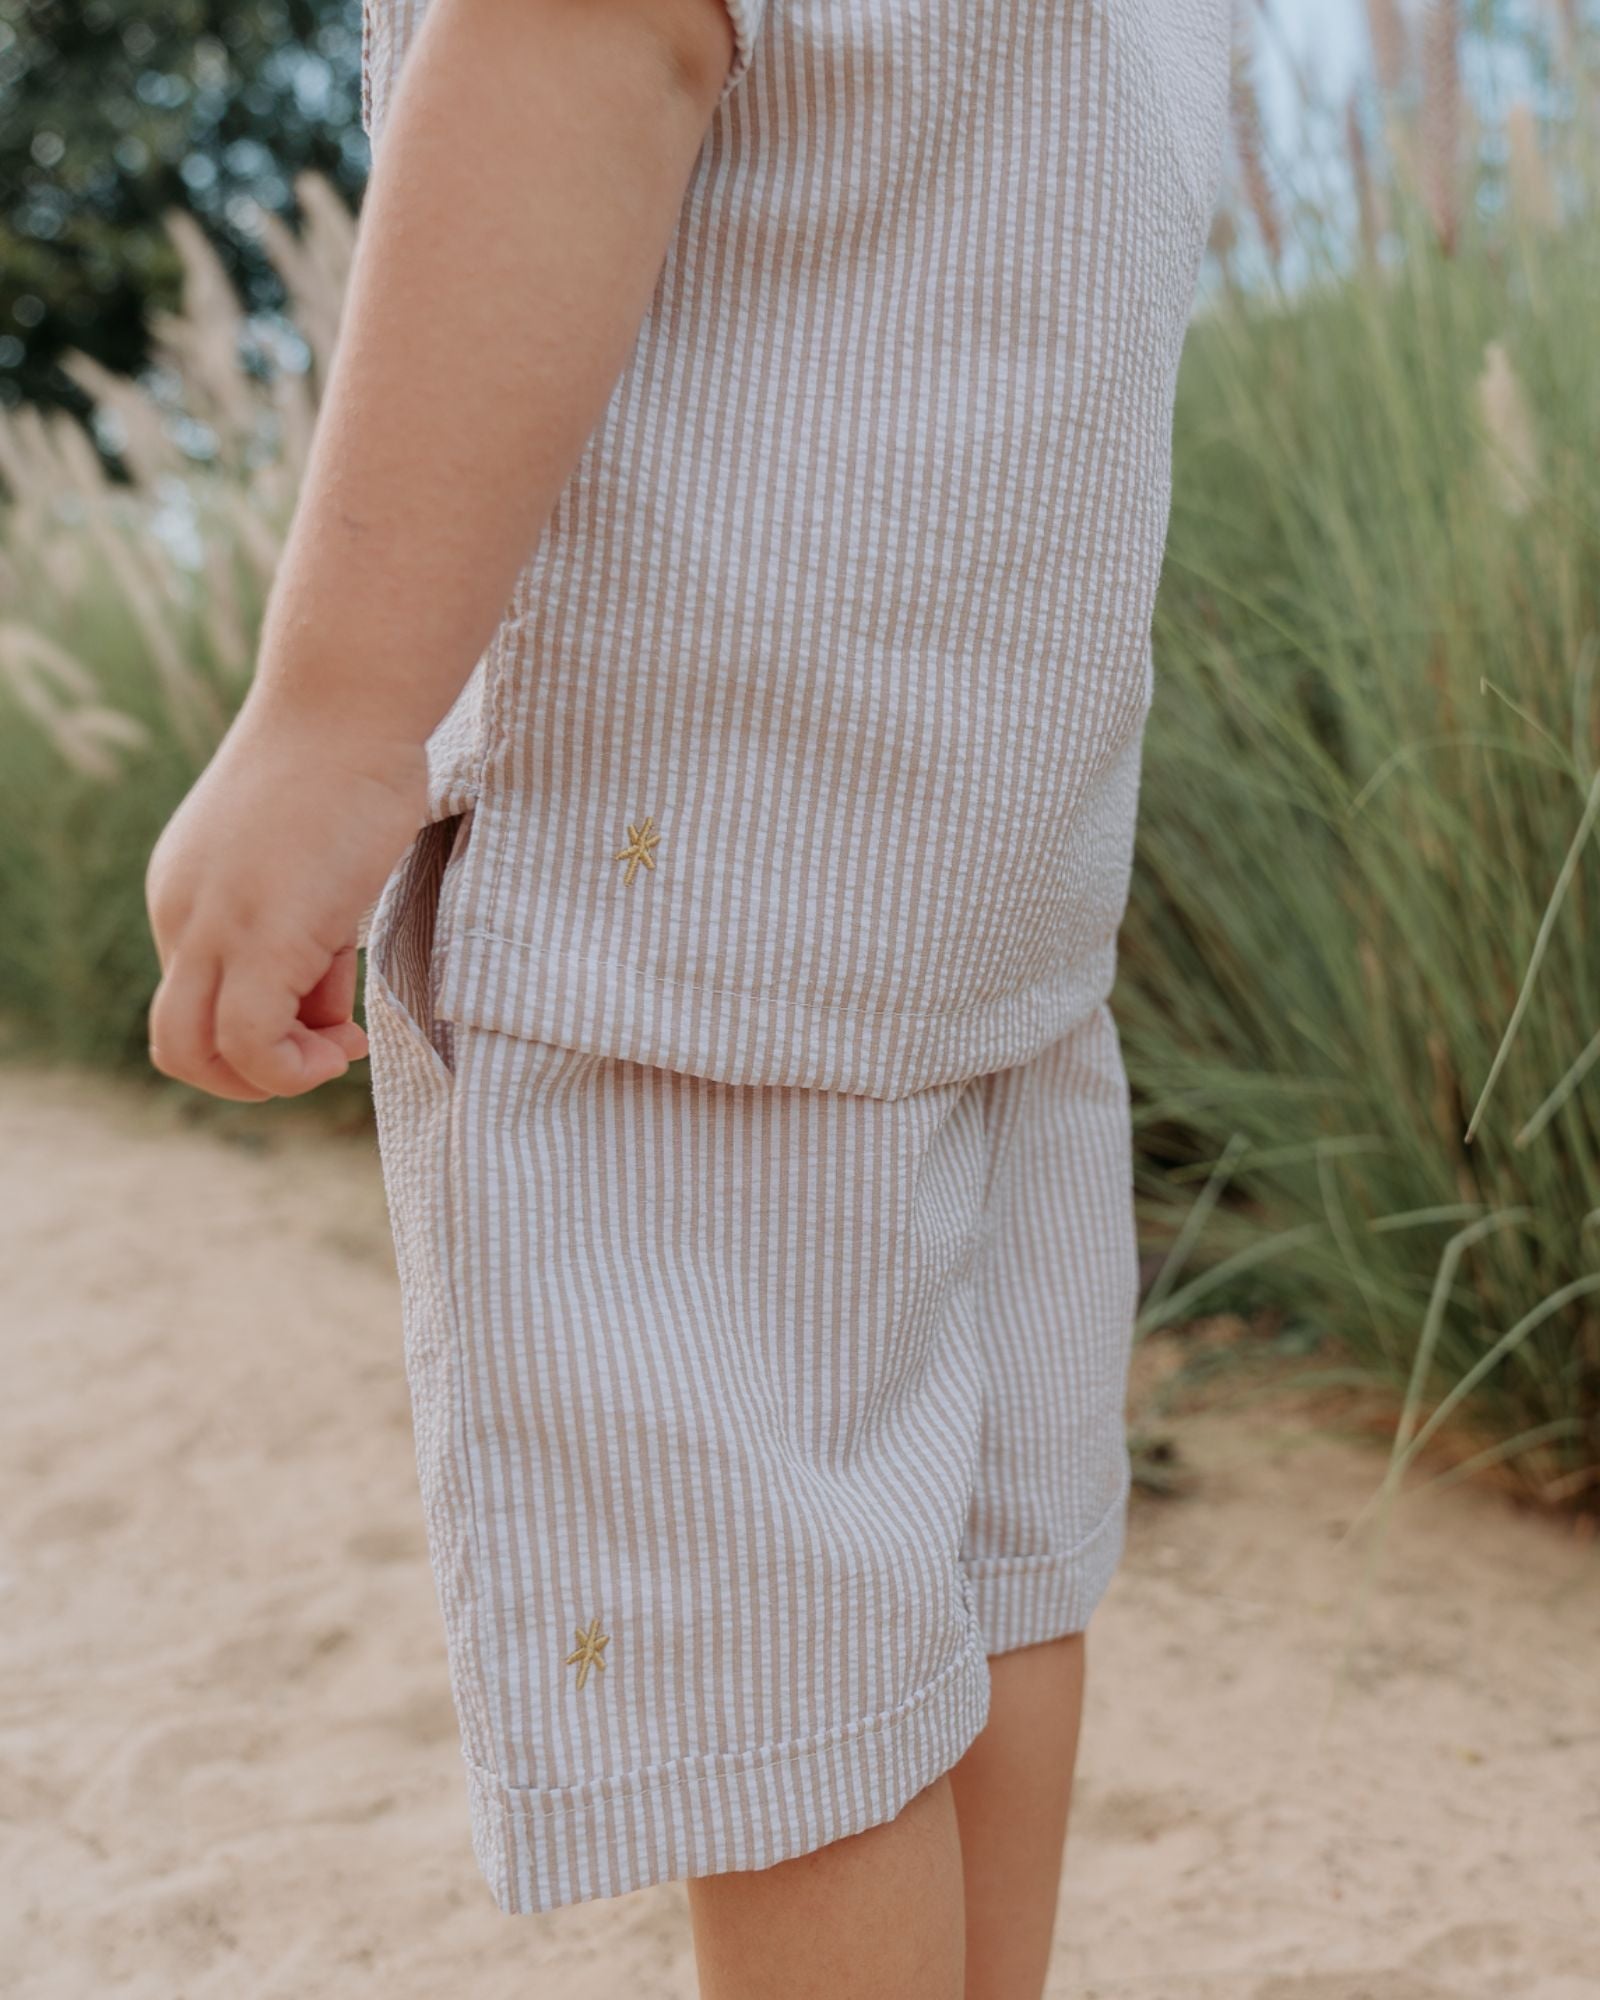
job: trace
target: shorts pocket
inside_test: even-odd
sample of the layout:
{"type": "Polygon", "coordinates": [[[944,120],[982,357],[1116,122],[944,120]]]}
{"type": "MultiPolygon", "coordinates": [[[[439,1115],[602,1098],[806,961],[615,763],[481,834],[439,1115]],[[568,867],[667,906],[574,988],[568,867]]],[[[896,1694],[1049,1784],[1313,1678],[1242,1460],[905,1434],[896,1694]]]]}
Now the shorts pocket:
{"type": "Polygon", "coordinates": [[[454,1079],[447,1055],[448,1039],[440,1030],[433,1003],[433,960],[441,894],[447,868],[465,833],[462,814],[425,824],[392,872],[375,909],[367,939],[366,979],[369,1026],[381,1036],[391,1026],[436,1082],[449,1086],[454,1079]],[[370,1018],[377,1013],[385,1017],[382,1024],[370,1018]]]}

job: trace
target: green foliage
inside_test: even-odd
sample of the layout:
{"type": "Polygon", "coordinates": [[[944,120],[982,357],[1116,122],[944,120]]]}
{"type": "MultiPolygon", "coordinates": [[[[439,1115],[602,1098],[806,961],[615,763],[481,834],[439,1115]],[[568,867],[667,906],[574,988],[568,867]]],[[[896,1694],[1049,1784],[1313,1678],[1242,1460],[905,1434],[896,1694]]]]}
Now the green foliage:
{"type": "Polygon", "coordinates": [[[1587,336],[1600,306],[1600,232],[1581,222],[1452,258],[1418,231],[1401,258],[1288,305],[1268,296],[1223,298],[1195,331],[1181,381],[1172,537],[1157,630],[1158,696],[1149,734],[1137,885],[1124,943],[1121,1022],[1140,1105],[1146,1202],[1174,1224],[1206,1189],[1183,1249],[1148,1317],[1264,1302],[1333,1331],[1373,1374],[1427,1401],[1473,1383],[1458,1415],[1517,1459],[1529,1488],[1564,1499],[1600,1480],[1600,1064],[1600,861],[1594,827],[1600,808],[1600,389],[1587,336]]]}
{"type": "Polygon", "coordinates": [[[0,401],[82,404],[55,364],[64,349],[82,350],[113,370],[130,371],[148,358],[148,315],[177,302],[182,273],[161,219],[174,206],[189,210],[203,224],[252,307],[274,309],[283,295],[253,219],[256,209],[290,214],[295,175],[314,169],[355,201],[366,175],[366,144],[358,124],[360,16],[357,0],[191,0],[156,9],[133,0],[35,0],[0,14],[0,401]]]}

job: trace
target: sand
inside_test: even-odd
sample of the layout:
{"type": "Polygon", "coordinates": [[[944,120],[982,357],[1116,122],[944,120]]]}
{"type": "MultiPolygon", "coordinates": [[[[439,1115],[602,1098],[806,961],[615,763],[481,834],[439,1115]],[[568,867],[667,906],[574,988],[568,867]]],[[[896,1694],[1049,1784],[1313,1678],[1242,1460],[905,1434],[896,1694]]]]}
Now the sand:
{"type": "MultiPolygon", "coordinates": [[[[249,1145],[185,1118],[177,1101],[78,1078],[0,1075],[3,1406],[0,1421],[0,1991],[19,2000],[347,2000],[668,1998],[694,1994],[683,1892],[674,1885],[533,1920],[501,1917],[473,1865],[436,1608],[422,1541],[386,1224],[370,1141],[296,1132],[249,1145]]],[[[1192,1491],[1134,1505],[1128,1557],[1091,1635],[1089,1711],[1051,1994],[1082,2000],[1591,2000],[1600,1995],[1600,1561],[1594,1542],[1468,1487],[1407,1498],[1395,1515],[1365,1612],[1356,1615],[1365,1544],[1343,1533],[1381,1477],[1382,1457],[1291,1414],[1209,1409],[1177,1426],[1192,1491]]]]}

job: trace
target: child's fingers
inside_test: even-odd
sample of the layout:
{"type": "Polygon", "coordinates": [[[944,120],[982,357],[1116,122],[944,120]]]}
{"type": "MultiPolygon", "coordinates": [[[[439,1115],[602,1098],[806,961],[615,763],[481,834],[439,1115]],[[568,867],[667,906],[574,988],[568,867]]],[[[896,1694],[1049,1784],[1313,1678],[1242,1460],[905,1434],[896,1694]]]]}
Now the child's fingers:
{"type": "Polygon", "coordinates": [[[350,1021],[354,1007],[357,967],[355,946],[351,943],[336,951],[326,972],[300,1000],[298,1018],[309,1028],[325,1030],[350,1021]]]}
{"type": "Polygon", "coordinates": [[[217,1053],[249,1083],[269,1095],[299,1096],[344,1073],[350,1061],[340,1044],[326,1032],[306,1025],[297,1017],[302,997],[286,984],[272,959],[255,955],[233,959],[224,965],[216,999],[215,1030],[217,1053]]]}
{"type": "Polygon", "coordinates": [[[366,1034],[353,1020],[357,967],[356,948],[352,943],[336,952],[327,972],[300,1001],[298,1017],[304,1025],[324,1035],[338,1047],[349,1060],[359,1060],[367,1054],[366,1034]]]}
{"type": "Polygon", "coordinates": [[[368,1054],[368,1040],[365,1032],[353,1019],[330,1024],[316,1031],[338,1046],[349,1061],[363,1059],[368,1054]]]}
{"type": "Polygon", "coordinates": [[[152,1066],[165,1075],[222,1098],[247,1102],[260,1101],[270,1094],[251,1084],[216,1052],[213,1037],[213,1008],[217,971],[214,960],[201,964],[172,958],[154,996],[148,1018],[149,1054],[152,1066]]]}

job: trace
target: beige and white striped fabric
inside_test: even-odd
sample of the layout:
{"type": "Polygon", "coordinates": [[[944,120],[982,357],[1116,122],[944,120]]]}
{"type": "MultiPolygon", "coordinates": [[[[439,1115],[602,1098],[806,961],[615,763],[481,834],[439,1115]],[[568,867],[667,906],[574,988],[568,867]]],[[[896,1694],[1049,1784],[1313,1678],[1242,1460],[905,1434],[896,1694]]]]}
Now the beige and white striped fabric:
{"type": "MultiPolygon", "coordinates": [[[[1110,990],[1133,841],[1141,734],[1151,688],[1149,633],[1169,503],[1170,402],[1220,163],[1228,68],[1228,0],[733,0],[739,47],[633,354],[485,653],[432,747],[434,814],[475,807],[475,833],[443,962],[441,1008],[453,1021],[714,1078],[893,1096],[1021,1062],[1096,1013],[1110,990]]],[[[385,116],[423,14],[421,0],[366,0],[366,116],[381,164],[385,116]]]]}
{"type": "Polygon", "coordinates": [[[1135,1286],[1126,1082],[1104,1008],[1025,1065],[892,1098],[729,1083],[439,1020],[430,1009],[439,878],[449,905],[467,878],[444,867],[449,823],[427,829],[384,893],[369,941],[368,1015],[383,1158],[399,1254],[422,1491],[463,1740],[475,1851],[500,1907],[521,1914],[691,1875],[765,1866],[885,1820],[954,1763],[986,1719],[989,1654],[1083,1628],[1122,1551],[1128,1471],[1122,1409],[1135,1286]]]}

